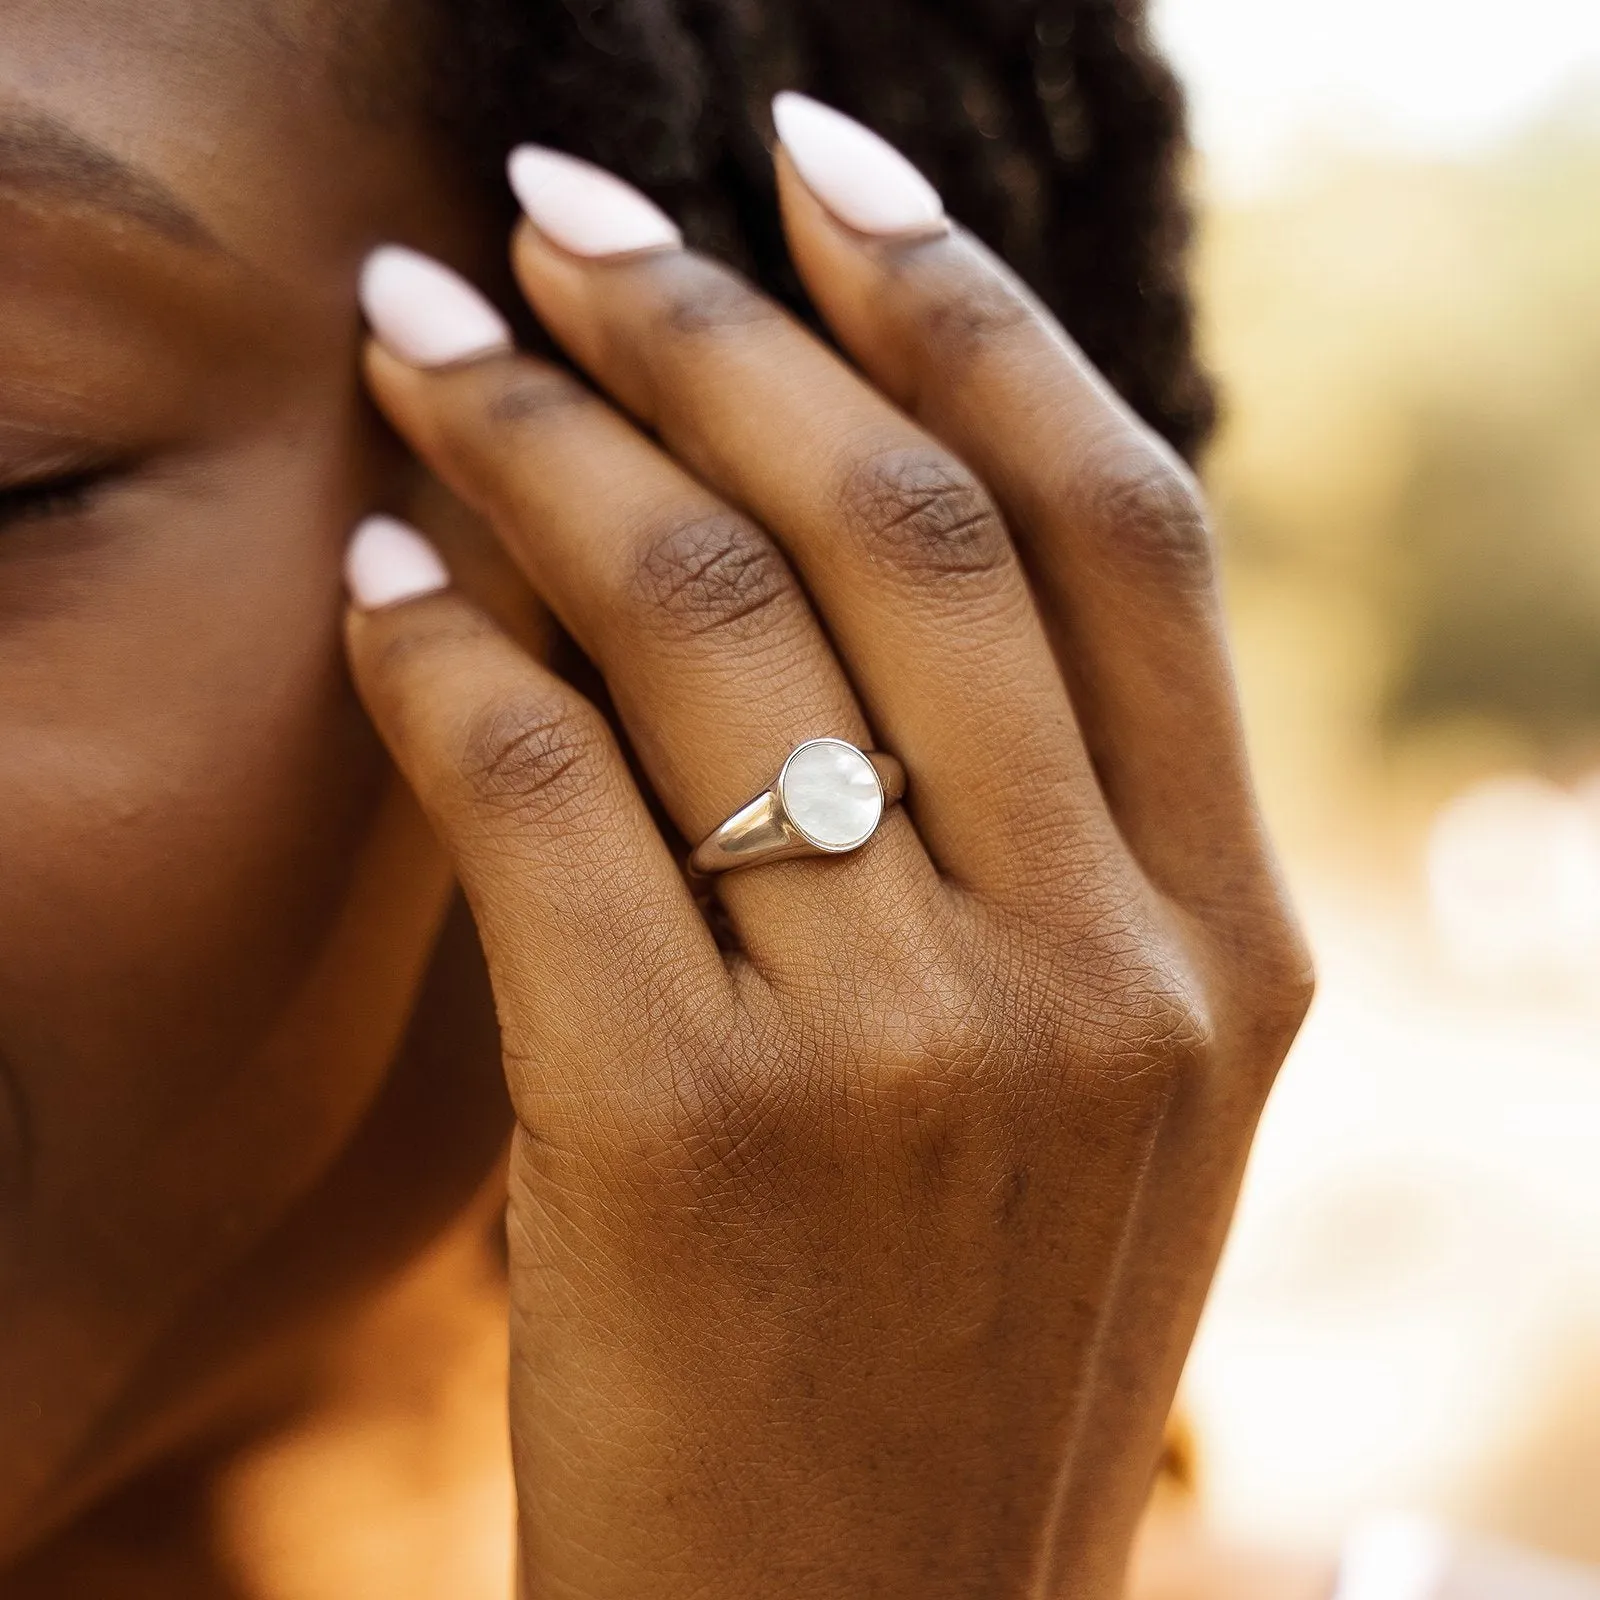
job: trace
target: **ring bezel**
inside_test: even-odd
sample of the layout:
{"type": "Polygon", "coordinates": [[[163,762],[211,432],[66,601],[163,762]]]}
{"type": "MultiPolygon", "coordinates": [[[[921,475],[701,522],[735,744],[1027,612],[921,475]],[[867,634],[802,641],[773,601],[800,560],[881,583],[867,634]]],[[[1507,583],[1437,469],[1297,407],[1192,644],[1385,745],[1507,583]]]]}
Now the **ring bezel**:
{"type": "Polygon", "coordinates": [[[771,788],[784,822],[810,848],[827,855],[845,855],[857,851],[870,841],[881,824],[888,802],[881,776],[867,754],[851,742],[833,737],[820,737],[804,741],[790,752],[771,788]],[[842,843],[824,840],[809,831],[794,814],[785,791],[785,782],[795,762],[807,752],[824,746],[848,752],[871,776],[877,793],[877,804],[870,826],[852,840],[842,843]]]}
{"type": "Polygon", "coordinates": [[[875,836],[889,808],[903,800],[906,783],[904,768],[896,758],[880,751],[866,751],[847,740],[823,737],[804,741],[792,749],[772,782],[718,826],[691,852],[686,866],[691,878],[707,878],[757,865],[804,857],[841,857],[862,849],[875,836]],[[783,790],[798,756],[817,746],[840,747],[865,763],[872,774],[877,793],[872,826],[845,844],[819,837],[790,814],[783,790]]]}

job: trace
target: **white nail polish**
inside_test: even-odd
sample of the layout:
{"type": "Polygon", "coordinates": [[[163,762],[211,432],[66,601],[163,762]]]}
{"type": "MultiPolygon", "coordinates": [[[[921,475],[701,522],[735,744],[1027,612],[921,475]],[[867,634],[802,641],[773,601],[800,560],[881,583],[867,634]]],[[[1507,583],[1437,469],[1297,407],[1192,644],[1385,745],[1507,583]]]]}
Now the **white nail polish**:
{"type": "Polygon", "coordinates": [[[387,516],[373,514],[358,525],[347,548],[344,577],[354,604],[362,610],[374,610],[441,590],[450,584],[450,574],[434,547],[409,525],[387,516]]]}
{"type": "Polygon", "coordinates": [[[682,247],[682,234],[669,218],[642,193],[607,171],[588,162],[540,146],[528,145],[514,149],[508,160],[509,181],[523,209],[536,228],[563,249],[578,256],[594,258],[682,247]]]}
{"type": "Polygon", "coordinates": [[[804,95],[785,90],[773,102],[774,122],[781,142],[800,177],[828,210],[849,227],[874,236],[938,232],[947,226],[942,202],[936,190],[899,151],[857,121],[804,95]]]}
{"type": "Polygon", "coordinates": [[[413,250],[388,245],[373,252],[364,265],[360,282],[360,303],[375,335],[391,353],[417,367],[430,368],[471,360],[512,345],[512,332],[503,318],[479,292],[451,269],[413,250]]]}

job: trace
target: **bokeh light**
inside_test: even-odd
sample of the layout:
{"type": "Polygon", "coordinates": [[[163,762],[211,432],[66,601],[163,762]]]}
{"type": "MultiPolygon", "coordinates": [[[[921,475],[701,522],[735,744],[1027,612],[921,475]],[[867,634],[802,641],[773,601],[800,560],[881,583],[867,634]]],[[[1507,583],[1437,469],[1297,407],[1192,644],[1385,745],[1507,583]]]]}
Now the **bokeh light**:
{"type": "Polygon", "coordinates": [[[1257,0],[1160,0],[1157,20],[1194,97],[1204,209],[1200,261],[1207,347],[1227,393],[1227,420],[1209,465],[1247,713],[1264,799],[1319,958],[1321,994],[1267,1113],[1223,1269],[1186,1379],[1208,1509],[1217,1527],[1256,1540],[1328,1549],[1363,1515],[1413,1511],[1600,1563],[1600,205],[1600,7],[1587,0],[1531,0],[1512,11],[1444,0],[1364,0],[1322,9],[1257,0]]]}

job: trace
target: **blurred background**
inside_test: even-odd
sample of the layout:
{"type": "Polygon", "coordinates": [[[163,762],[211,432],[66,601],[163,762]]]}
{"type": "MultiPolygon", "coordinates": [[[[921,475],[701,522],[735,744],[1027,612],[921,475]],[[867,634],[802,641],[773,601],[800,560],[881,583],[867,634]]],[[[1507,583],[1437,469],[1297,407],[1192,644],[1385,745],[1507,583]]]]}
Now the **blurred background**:
{"type": "Polygon", "coordinates": [[[1158,0],[1157,25],[1192,95],[1204,207],[1201,276],[1209,354],[1227,392],[1227,422],[1210,465],[1249,719],[1266,800],[1319,955],[1322,993],[1268,1112],[1232,1244],[1186,1382],[1208,1512],[1221,1528],[1256,1541],[1327,1546],[1361,1513],[1402,1507],[1600,1563],[1600,4],[1593,0],[1347,0],[1325,7],[1271,0],[1158,0]]]}

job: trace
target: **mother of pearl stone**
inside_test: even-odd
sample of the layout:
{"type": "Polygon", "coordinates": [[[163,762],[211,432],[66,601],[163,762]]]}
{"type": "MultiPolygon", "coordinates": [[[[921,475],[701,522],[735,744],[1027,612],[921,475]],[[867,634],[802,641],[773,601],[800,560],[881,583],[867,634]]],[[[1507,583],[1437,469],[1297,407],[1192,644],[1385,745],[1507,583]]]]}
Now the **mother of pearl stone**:
{"type": "Polygon", "coordinates": [[[864,753],[840,740],[820,739],[802,745],[790,756],[779,778],[778,791],[786,816],[812,844],[831,850],[844,850],[860,844],[872,835],[883,813],[884,795],[877,775],[864,753]]]}

